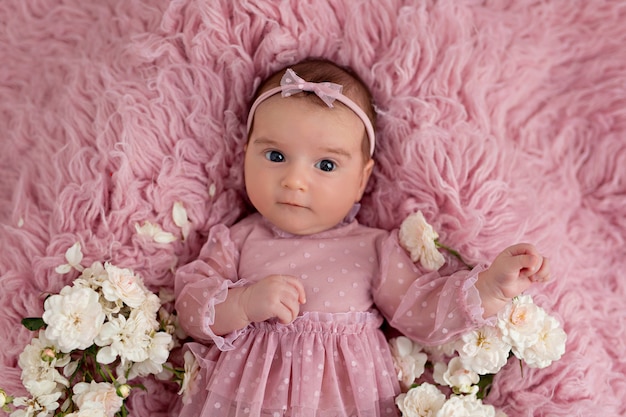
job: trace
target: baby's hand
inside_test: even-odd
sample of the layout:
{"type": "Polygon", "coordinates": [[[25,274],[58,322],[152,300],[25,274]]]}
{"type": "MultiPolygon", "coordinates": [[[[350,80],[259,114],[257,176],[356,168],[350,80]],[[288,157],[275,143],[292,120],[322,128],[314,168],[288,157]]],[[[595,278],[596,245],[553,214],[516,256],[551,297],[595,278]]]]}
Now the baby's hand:
{"type": "Polygon", "coordinates": [[[549,279],[550,271],[548,259],[542,256],[533,245],[521,243],[510,247],[499,254],[488,269],[480,273],[476,285],[481,297],[484,310],[484,317],[488,317],[497,313],[511,299],[525,291],[534,282],[544,282],[549,279]]]}
{"type": "Polygon", "coordinates": [[[300,304],[306,303],[306,297],[304,288],[301,282],[296,278],[292,276],[282,275],[270,275],[255,283],[245,288],[242,292],[239,298],[239,302],[248,322],[261,322],[273,318],[277,318],[281,323],[286,324],[290,323],[298,316],[300,304]]]}

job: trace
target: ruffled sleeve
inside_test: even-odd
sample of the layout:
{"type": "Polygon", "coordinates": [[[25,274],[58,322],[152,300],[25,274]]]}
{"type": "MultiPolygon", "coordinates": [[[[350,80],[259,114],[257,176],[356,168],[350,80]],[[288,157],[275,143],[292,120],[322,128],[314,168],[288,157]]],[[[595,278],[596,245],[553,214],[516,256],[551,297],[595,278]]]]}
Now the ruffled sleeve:
{"type": "Polygon", "coordinates": [[[213,333],[210,326],[214,324],[215,316],[215,305],[225,301],[229,288],[243,286],[246,282],[238,279],[237,268],[239,261],[239,251],[231,238],[230,231],[225,225],[216,225],[210,231],[207,242],[202,249],[198,259],[178,269],[175,276],[175,293],[176,297],[175,306],[179,316],[180,324],[187,334],[197,340],[212,342],[221,350],[233,350],[233,342],[244,330],[239,330],[224,336],[219,336],[213,333]]]}
{"type": "Polygon", "coordinates": [[[486,265],[479,265],[470,271],[464,270],[456,272],[448,276],[441,276],[437,271],[425,273],[413,263],[408,255],[398,242],[397,231],[394,231],[379,243],[380,268],[379,281],[375,283],[373,291],[375,304],[388,321],[390,325],[417,342],[426,345],[437,345],[445,343],[460,334],[491,322],[484,319],[480,296],[474,285],[480,272],[486,269],[486,265]]]}

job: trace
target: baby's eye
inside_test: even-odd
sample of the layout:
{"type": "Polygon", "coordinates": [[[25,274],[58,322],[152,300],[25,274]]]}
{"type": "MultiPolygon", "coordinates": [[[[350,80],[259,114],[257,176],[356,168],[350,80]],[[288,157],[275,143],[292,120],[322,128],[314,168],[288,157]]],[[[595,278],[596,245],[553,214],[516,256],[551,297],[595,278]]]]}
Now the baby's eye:
{"type": "Polygon", "coordinates": [[[315,167],[323,171],[328,172],[334,171],[336,169],[336,165],[333,161],[324,159],[326,160],[322,160],[317,163],[316,163],[315,167]]]}
{"type": "Polygon", "coordinates": [[[265,154],[266,159],[272,162],[283,162],[285,159],[283,154],[277,151],[273,150],[271,151],[267,151],[265,154]]]}

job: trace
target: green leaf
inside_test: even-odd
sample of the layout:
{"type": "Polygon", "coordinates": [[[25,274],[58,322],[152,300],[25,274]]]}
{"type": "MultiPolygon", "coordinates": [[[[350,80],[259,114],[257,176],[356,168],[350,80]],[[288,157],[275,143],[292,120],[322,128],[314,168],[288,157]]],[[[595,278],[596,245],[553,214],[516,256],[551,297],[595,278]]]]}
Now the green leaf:
{"type": "Polygon", "coordinates": [[[495,375],[493,374],[487,374],[485,375],[481,375],[480,378],[478,385],[479,389],[477,393],[477,398],[482,400],[483,399],[489,394],[493,381],[495,375]]]}
{"type": "Polygon", "coordinates": [[[36,331],[46,326],[46,325],[42,318],[38,317],[37,318],[31,317],[29,318],[25,318],[21,321],[24,326],[28,329],[32,331],[36,331]]]}

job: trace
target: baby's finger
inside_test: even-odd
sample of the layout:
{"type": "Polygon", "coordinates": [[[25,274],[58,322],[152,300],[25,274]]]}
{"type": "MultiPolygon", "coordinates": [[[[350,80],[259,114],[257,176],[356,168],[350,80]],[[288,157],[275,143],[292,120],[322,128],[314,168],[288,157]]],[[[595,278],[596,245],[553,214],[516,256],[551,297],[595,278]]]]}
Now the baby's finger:
{"type": "Polygon", "coordinates": [[[529,277],[537,273],[540,268],[541,264],[541,257],[531,254],[523,254],[521,255],[517,255],[513,258],[516,263],[521,275],[527,277],[529,277]]]}
{"type": "Polygon", "coordinates": [[[277,312],[277,316],[278,320],[283,324],[289,324],[298,316],[299,312],[299,303],[290,301],[285,299],[282,303],[277,312]]]}
{"type": "Polygon", "coordinates": [[[545,282],[549,280],[550,276],[550,270],[549,259],[547,258],[543,258],[543,261],[538,271],[533,275],[529,278],[534,282],[545,282]]]}
{"type": "Polygon", "coordinates": [[[306,303],[306,295],[305,291],[304,286],[301,281],[297,278],[292,276],[283,276],[286,280],[292,287],[296,289],[298,302],[302,304],[306,303]]]}
{"type": "Polygon", "coordinates": [[[527,243],[519,243],[508,247],[506,250],[511,256],[524,255],[539,255],[534,245],[527,243]]]}

